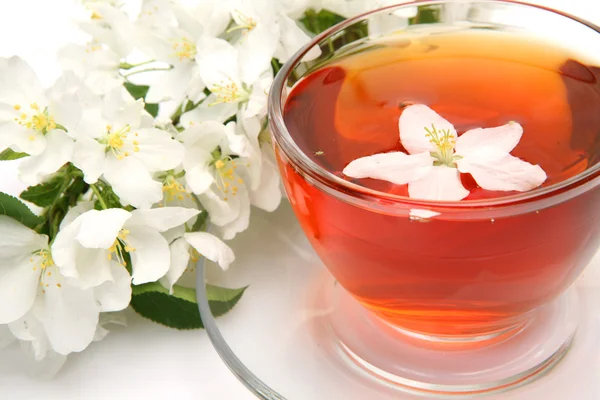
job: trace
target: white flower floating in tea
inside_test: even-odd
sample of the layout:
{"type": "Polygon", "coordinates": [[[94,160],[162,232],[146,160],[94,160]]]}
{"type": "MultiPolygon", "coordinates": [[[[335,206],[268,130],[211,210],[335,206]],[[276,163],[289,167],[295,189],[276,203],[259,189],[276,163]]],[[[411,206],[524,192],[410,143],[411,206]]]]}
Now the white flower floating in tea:
{"type": "Polygon", "coordinates": [[[398,152],[381,153],[353,160],[343,171],[345,175],[355,178],[370,178],[384,180],[399,185],[408,184],[409,197],[427,200],[458,201],[463,199],[471,193],[461,184],[460,173],[470,173],[481,188],[496,191],[515,191],[524,192],[540,186],[548,177],[540,165],[533,165],[509,154],[519,142],[523,133],[523,127],[515,122],[492,128],[480,128],[467,131],[458,137],[453,125],[425,105],[416,104],[406,108],[399,119],[400,141],[409,154],[398,152]]]}

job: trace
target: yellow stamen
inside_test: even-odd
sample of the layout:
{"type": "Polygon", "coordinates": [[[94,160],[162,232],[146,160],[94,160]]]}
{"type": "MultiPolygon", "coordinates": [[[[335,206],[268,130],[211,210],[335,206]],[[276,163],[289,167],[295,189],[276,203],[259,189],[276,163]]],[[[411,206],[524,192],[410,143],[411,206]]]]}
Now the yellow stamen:
{"type": "Polygon", "coordinates": [[[172,175],[168,175],[164,181],[162,189],[165,195],[164,199],[166,204],[176,199],[182,201],[185,197],[189,197],[189,191],[172,175]]]}
{"type": "MultiPolygon", "coordinates": [[[[49,131],[55,129],[57,126],[53,117],[49,114],[47,109],[42,111],[36,102],[30,105],[31,112],[29,116],[26,112],[21,112],[18,117],[14,119],[18,124],[27,128],[28,129],[33,129],[45,135],[49,131]]],[[[17,111],[21,110],[21,106],[16,104],[13,108],[17,111]]]]}
{"type": "Polygon", "coordinates": [[[245,35],[249,32],[253,30],[257,25],[257,23],[252,17],[248,17],[238,10],[235,11],[241,23],[227,30],[227,34],[239,30],[244,30],[243,34],[245,35]]]}
{"type": "Polygon", "coordinates": [[[197,51],[195,43],[187,38],[183,37],[179,39],[175,39],[172,48],[176,51],[174,51],[173,55],[179,58],[180,61],[183,61],[185,59],[192,60],[196,57],[197,51]]]}
{"type": "Polygon", "coordinates": [[[120,160],[130,155],[129,151],[124,151],[125,142],[131,129],[130,125],[126,125],[119,130],[113,131],[111,125],[107,125],[107,133],[105,139],[101,142],[106,144],[106,152],[111,151],[116,158],[120,160]]]}
{"type": "Polygon", "coordinates": [[[217,96],[217,100],[208,105],[213,106],[218,104],[225,103],[243,102],[249,99],[249,93],[245,89],[241,88],[234,82],[230,80],[230,81],[215,85],[209,90],[217,96]]]}
{"type": "Polygon", "coordinates": [[[122,266],[126,266],[126,263],[124,257],[125,252],[131,253],[137,250],[133,247],[128,245],[127,241],[127,237],[130,233],[130,231],[126,229],[121,229],[112,245],[108,250],[110,251],[107,256],[109,260],[113,258],[113,254],[116,259],[122,266]]]}

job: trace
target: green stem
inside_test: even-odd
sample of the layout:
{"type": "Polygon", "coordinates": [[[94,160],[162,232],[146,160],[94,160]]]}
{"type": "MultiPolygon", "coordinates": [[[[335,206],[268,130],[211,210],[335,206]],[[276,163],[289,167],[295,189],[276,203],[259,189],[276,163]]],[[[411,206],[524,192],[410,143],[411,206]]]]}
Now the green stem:
{"type": "Polygon", "coordinates": [[[145,65],[155,62],[157,60],[149,60],[139,63],[135,64],[127,63],[126,62],[120,63],[119,68],[122,69],[130,69],[145,65]]]}
{"type": "Polygon", "coordinates": [[[108,209],[108,208],[104,200],[101,195],[99,190],[95,184],[91,184],[89,185],[93,192],[95,196],[99,202],[103,209],[108,209]]]}
{"type": "Polygon", "coordinates": [[[172,123],[172,124],[176,126],[179,122],[180,118],[183,113],[183,110],[185,106],[184,104],[181,104],[171,116],[170,118],[172,123]]]}
{"type": "Polygon", "coordinates": [[[124,78],[127,78],[133,75],[141,73],[156,71],[167,71],[172,69],[174,67],[171,66],[167,67],[155,67],[138,70],[134,71],[124,74],[123,75],[124,78]]]}
{"type": "Polygon", "coordinates": [[[277,74],[279,72],[280,68],[280,67],[275,59],[273,59],[275,58],[271,59],[271,63],[274,74],[277,74]]]}
{"type": "Polygon", "coordinates": [[[329,51],[333,54],[335,51],[334,42],[333,44],[333,40],[334,39],[330,38],[328,40],[328,45],[329,51]]]}

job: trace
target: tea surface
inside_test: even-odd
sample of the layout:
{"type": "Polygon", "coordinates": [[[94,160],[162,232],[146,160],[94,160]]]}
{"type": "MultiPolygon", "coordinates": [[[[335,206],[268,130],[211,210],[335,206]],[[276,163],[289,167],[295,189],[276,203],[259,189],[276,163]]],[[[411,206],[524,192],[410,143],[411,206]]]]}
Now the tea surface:
{"type": "MultiPolygon", "coordinates": [[[[296,85],[286,105],[285,118],[290,133],[303,150],[323,167],[341,176],[342,169],[354,159],[383,152],[405,151],[399,140],[398,120],[404,105],[416,102],[427,105],[454,125],[459,135],[470,129],[495,127],[515,120],[523,126],[524,132],[520,142],[511,154],[533,164],[539,164],[549,176],[543,186],[552,185],[575,175],[597,162],[600,151],[600,69],[583,65],[565,50],[545,43],[507,33],[481,31],[477,32],[437,35],[378,43],[357,54],[347,56],[313,73],[296,85]]],[[[465,200],[488,198],[517,194],[513,192],[487,191],[479,188],[470,175],[462,174],[463,185],[472,192],[465,200]]],[[[407,186],[369,179],[344,178],[377,190],[408,196],[407,186]]]]}

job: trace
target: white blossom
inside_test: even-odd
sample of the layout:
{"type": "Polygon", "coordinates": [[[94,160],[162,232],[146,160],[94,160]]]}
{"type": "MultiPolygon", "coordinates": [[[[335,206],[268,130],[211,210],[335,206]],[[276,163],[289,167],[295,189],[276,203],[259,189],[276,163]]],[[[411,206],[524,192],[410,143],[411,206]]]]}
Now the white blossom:
{"type": "Polygon", "coordinates": [[[249,118],[259,115],[263,118],[266,114],[267,102],[267,94],[273,78],[270,67],[265,71],[261,71],[253,65],[258,61],[252,54],[246,53],[247,58],[243,58],[243,54],[235,47],[223,39],[204,37],[198,41],[199,48],[204,49],[196,57],[201,78],[211,92],[210,96],[204,100],[201,106],[185,114],[182,118],[184,126],[192,122],[200,122],[204,120],[212,120],[223,122],[231,116],[236,114],[239,106],[243,111],[242,118],[249,118]]]}
{"type": "Polygon", "coordinates": [[[79,127],[79,136],[76,141],[73,159],[73,163],[84,172],[86,183],[94,184],[102,176],[112,187],[125,206],[129,204],[141,208],[148,208],[162,199],[162,184],[154,179],[153,174],[160,171],[164,171],[177,167],[183,159],[184,149],[180,143],[174,140],[168,132],[151,127],[152,119],[144,110],[144,104],[142,100],[135,101],[123,88],[117,88],[106,95],[103,100],[102,108],[87,116],[79,127]]]}
{"type": "Polygon", "coordinates": [[[250,165],[251,144],[246,136],[236,133],[235,124],[231,123],[226,126],[213,121],[207,121],[197,125],[193,125],[181,133],[181,138],[186,148],[186,155],[184,161],[185,177],[189,187],[198,197],[210,216],[211,222],[218,226],[223,233],[224,239],[230,239],[248,227],[250,211],[250,203],[248,185],[251,185],[250,165]]]}
{"type": "MultiPolygon", "coordinates": [[[[48,245],[48,236],[40,235],[6,216],[0,216],[0,232],[3,240],[0,246],[0,324],[6,324],[13,335],[20,340],[32,342],[37,359],[44,358],[49,349],[63,355],[84,350],[92,342],[96,333],[100,312],[122,310],[129,304],[131,289],[127,280],[125,285],[115,282],[107,282],[96,287],[82,288],[74,280],[62,275],[60,270],[55,264],[52,252],[48,245]]],[[[112,266],[112,276],[128,275],[124,268],[117,264],[112,266]]]]}
{"type": "Polygon", "coordinates": [[[150,10],[143,12],[137,26],[139,32],[136,37],[137,45],[150,58],[170,66],[170,70],[156,72],[145,99],[151,103],[155,103],[169,100],[179,104],[190,98],[194,103],[202,98],[204,85],[199,76],[198,67],[195,60],[198,51],[197,42],[201,36],[204,29],[201,21],[197,20],[186,10],[175,4],[166,5],[161,4],[160,12],[154,10],[153,2],[145,2],[144,6],[150,10]]]}
{"type": "Polygon", "coordinates": [[[89,1],[85,4],[90,10],[90,19],[79,24],[80,28],[91,35],[95,41],[106,44],[109,48],[122,58],[126,57],[133,51],[136,34],[133,23],[125,12],[115,2],[105,1],[89,1]]]}
{"type": "Polygon", "coordinates": [[[136,285],[156,281],[168,272],[170,265],[169,244],[161,233],[183,224],[198,214],[199,210],[176,207],[165,207],[155,209],[127,211],[122,209],[90,210],[84,212],[72,220],[67,219],[61,228],[52,245],[52,253],[56,264],[64,276],[74,278],[82,288],[95,287],[114,280],[112,265],[125,266],[124,253],[130,253],[132,268],[132,282],[136,285]]]}
{"type": "Polygon", "coordinates": [[[400,141],[409,154],[398,152],[382,153],[353,160],[343,171],[345,175],[356,178],[369,178],[385,180],[398,185],[408,184],[409,197],[427,200],[460,200],[468,196],[469,192],[462,184],[459,173],[470,173],[480,187],[486,190],[505,191],[528,191],[541,185],[547,178],[546,174],[540,166],[531,164],[509,154],[519,142],[523,133],[522,126],[514,121],[500,127],[469,130],[457,138],[456,130],[451,124],[425,105],[416,104],[406,107],[399,118],[400,141]]]}
{"type": "Polygon", "coordinates": [[[58,58],[61,65],[64,70],[73,72],[78,78],[82,79],[86,86],[90,88],[95,94],[102,95],[123,84],[124,80],[122,76],[119,72],[121,61],[121,57],[105,45],[95,41],[91,41],[85,45],[70,44],[61,49],[58,53],[58,58]]]}
{"type": "Polygon", "coordinates": [[[27,184],[36,184],[54,172],[71,159],[73,151],[73,141],[72,137],[81,117],[82,105],[78,96],[78,91],[81,87],[80,83],[73,75],[65,74],[51,89],[45,90],[28,64],[18,57],[0,59],[0,138],[0,148],[8,148],[31,155],[20,166],[20,179],[27,184]]]}
{"type": "Polygon", "coordinates": [[[225,243],[215,236],[207,232],[190,232],[186,233],[184,229],[175,229],[170,232],[164,233],[169,241],[171,254],[171,265],[169,270],[165,276],[160,279],[161,284],[172,292],[173,286],[190,266],[194,266],[200,259],[200,257],[204,257],[216,263],[224,270],[228,269],[229,265],[235,260],[234,252],[225,243]]]}

